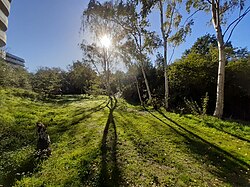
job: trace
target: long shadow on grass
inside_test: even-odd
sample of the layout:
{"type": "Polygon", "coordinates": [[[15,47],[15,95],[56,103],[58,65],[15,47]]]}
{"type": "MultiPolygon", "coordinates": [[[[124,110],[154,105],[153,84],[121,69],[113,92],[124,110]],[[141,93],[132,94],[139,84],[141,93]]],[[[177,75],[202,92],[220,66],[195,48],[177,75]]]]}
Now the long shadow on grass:
{"type": "Polygon", "coordinates": [[[229,135],[234,137],[243,141],[245,141],[249,143],[250,143],[250,140],[247,139],[243,137],[241,137],[235,134],[228,132],[221,128],[219,128],[213,124],[208,122],[205,122],[205,124],[209,127],[211,127],[217,129],[219,131],[221,131],[229,135]]]}
{"type": "MultiPolygon", "coordinates": [[[[75,125],[79,123],[81,121],[87,118],[91,117],[92,114],[102,110],[106,107],[108,106],[109,102],[105,105],[104,106],[102,105],[106,103],[106,101],[104,101],[104,102],[97,106],[93,108],[81,111],[82,115],[79,116],[81,117],[77,117],[76,118],[77,114],[75,114],[75,118],[72,121],[71,125],[75,125]],[[86,113],[88,112],[88,114],[84,114],[86,113]]],[[[79,110],[78,113],[79,115],[79,110]]]]}
{"type": "Polygon", "coordinates": [[[173,120],[165,115],[163,112],[159,111],[158,111],[162,116],[168,120],[173,123],[177,126],[191,135],[196,138],[199,139],[210,146],[213,147],[227,156],[236,161],[242,165],[247,167],[250,168],[250,165],[247,163],[239,159],[233,155],[224,150],[213,144],[205,140],[199,136],[189,130],[185,128],[184,127],[173,120]]]}
{"type": "MultiPolygon", "coordinates": [[[[249,143],[250,143],[250,140],[245,138],[229,132],[220,127],[217,126],[211,123],[204,121],[205,125],[208,125],[206,126],[211,127],[217,129],[217,130],[227,134],[234,137],[239,139],[243,141],[245,141],[249,143]]],[[[186,118],[198,121],[199,123],[200,121],[198,120],[187,116],[183,116],[186,118]]]]}
{"type": "Polygon", "coordinates": [[[249,166],[250,165],[232,155],[226,151],[207,141],[182,126],[161,112],[159,112],[163,117],[177,126],[178,128],[174,127],[174,126],[167,123],[160,118],[155,115],[152,112],[148,111],[151,115],[174,130],[176,133],[186,138],[189,142],[187,145],[193,152],[205,159],[208,164],[214,165],[218,169],[215,171],[211,171],[214,173],[224,181],[229,183],[234,186],[250,186],[249,179],[249,174],[247,174],[249,166]]]}
{"type": "MultiPolygon", "coordinates": [[[[126,121],[120,124],[121,126],[125,131],[128,136],[129,140],[134,144],[135,148],[136,151],[144,158],[150,159],[150,161],[153,161],[158,163],[159,164],[163,164],[163,163],[158,161],[156,158],[160,153],[158,152],[151,152],[150,148],[157,146],[154,141],[153,139],[149,140],[146,137],[145,139],[145,134],[142,134],[140,130],[137,127],[137,125],[133,125],[135,124],[120,112],[117,113],[126,121]],[[131,131],[132,128],[132,133],[131,131]]],[[[136,118],[136,117],[137,116],[133,117],[136,118]]],[[[156,148],[155,150],[157,150],[156,148]]],[[[159,152],[159,149],[158,150],[159,152]]]]}
{"type": "Polygon", "coordinates": [[[69,103],[80,101],[84,99],[81,95],[64,95],[62,96],[54,96],[53,98],[49,97],[46,97],[42,98],[42,101],[49,103],[58,104],[58,105],[71,104],[69,103]]]}
{"type": "Polygon", "coordinates": [[[106,105],[109,109],[109,114],[104,130],[102,139],[101,150],[101,154],[102,158],[101,163],[101,168],[99,182],[99,186],[108,187],[115,187],[120,185],[121,184],[121,180],[120,171],[117,162],[117,135],[116,126],[113,115],[113,111],[115,110],[117,103],[117,101],[114,97],[114,101],[110,96],[110,104],[111,106],[106,105]]]}
{"type": "Polygon", "coordinates": [[[81,108],[75,111],[74,114],[75,116],[80,115],[87,112],[90,112],[91,115],[93,113],[99,111],[103,109],[108,105],[110,101],[105,100],[105,101],[100,104],[97,106],[89,109],[81,108]]]}
{"type": "Polygon", "coordinates": [[[78,113],[77,111],[78,115],[74,115],[73,119],[69,121],[66,121],[62,124],[56,124],[56,126],[54,130],[50,131],[51,135],[52,133],[51,139],[52,137],[52,142],[58,139],[60,135],[68,131],[72,136],[74,135],[76,128],[74,128],[75,125],[86,119],[90,118],[92,114],[100,111],[104,109],[109,103],[109,101],[105,106],[106,101],[93,108],[85,110],[86,111],[82,110],[81,113],[81,115],[79,115],[79,110],[78,113]]]}

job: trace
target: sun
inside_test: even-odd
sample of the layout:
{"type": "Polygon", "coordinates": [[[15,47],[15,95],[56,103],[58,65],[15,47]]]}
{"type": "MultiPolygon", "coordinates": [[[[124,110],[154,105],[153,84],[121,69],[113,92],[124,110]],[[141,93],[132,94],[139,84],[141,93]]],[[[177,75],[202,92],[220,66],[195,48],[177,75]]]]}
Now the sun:
{"type": "Polygon", "coordinates": [[[106,48],[109,48],[110,47],[112,43],[111,38],[106,35],[102,36],[102,37],[100,41],[102,46],[106,48]]]}

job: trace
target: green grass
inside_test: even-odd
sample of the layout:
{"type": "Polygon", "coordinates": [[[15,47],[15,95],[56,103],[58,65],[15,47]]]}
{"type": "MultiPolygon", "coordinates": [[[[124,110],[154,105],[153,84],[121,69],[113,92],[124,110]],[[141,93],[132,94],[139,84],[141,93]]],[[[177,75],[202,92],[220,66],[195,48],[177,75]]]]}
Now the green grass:
{"type": "Polygon", "coordinates": [[[0,184],[7,186],[98,186],[250,186],[249,166],[250,162],[250,125],[246,123],[224,121],[208,116],[203,117],[188,115],[181,116],[177,114],[151,110],[145,110],[139,107],[130,105],[123,100],[118,100],[117,107],[112,111],[106,105],[109,100],[105,97],[81,96],[63,96],[52,100],[40,101],[35,93],[19,90],[0,90],[0,104],[1,108],[0,121],[0,133],[1,138],[0,147],[0,184]],[[35,125],[36,121],[41,121],[47,125],[52,144],[52,156],[45,160],[41,161],[36,160],[34,156],[36,141],[35,125]]]}

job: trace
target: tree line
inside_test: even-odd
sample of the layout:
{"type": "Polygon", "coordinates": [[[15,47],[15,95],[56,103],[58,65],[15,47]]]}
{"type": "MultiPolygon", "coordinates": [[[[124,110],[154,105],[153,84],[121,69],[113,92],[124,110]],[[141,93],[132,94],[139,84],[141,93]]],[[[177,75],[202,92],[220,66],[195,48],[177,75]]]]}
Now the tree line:
{"type": "Polygon", "coordinates": [[[66,94],[92,94],[91,90],[96,90],[95,86],[96,86],[99,78],[96,73],[91,67],[90,65],[79,61],[73,62],[72,65],[69,65],[66,71],[59,68],[54,67],[50,68],[48,67],[44,67],[38,68],[37,72],[31,73],[22,67],[14,66],[3,61],[0,61],[0,87],[10,87],[21,88],[25,89],[32,90],[38,93],[43,97],[53,97],[57,95],[66,94]]]}
{"type": "MultiPolygon", "coordinates": [[[[180,113],[190,113],[194,112],[199,113],[201,108],[205,107],[206,113],[212,115],[215,106],[218,62],[218,50],[215,36],[207,34],[196,41],[191,48],[186,50],[180,59],[168,66],[169,93],[171,94],[169,101],[169,110],[180,113]],[[204,99],[207,99],[207,105],[203,106],[204,99]],[[189,107],[193,104],[195,108],[189,107]]],[[[89,62],[85,61],[77,61],[68,66],[67,71],[57,68],[50,68],[46,67],[40,68],[34,73],[30,73],[26,70],[20,67],[16,67],[0,61],[0,86],[5,87],[18,87],[35,91],[45,97],[55,97],[56,95],[67,94],[106,94],[103,79],[103,75],[96,72],[89,62]]],[[[226,51],[225,104],[224,117],[249,120],[250,108],[250,60],[249,51],[245,48],[239,48],[235,47],[229,42],[225,50],[226,51]]],[[[140,104],[140,102],[147,103],[148,99],[148,94],[141,68],[135,65],[131,65],[126,72],[122,71],[110,72],[110,88],[115,95],[122,97],[132,104],[140,104]]],[[[164,73],[163,58],[157,58],[154,67],[151,62],[144,65],[145,72],[149,81],[150,89],[152,92],[152,104],[156,109],[164,105],[164,80],[165,82],[164,73]]]]}
{"type": "Polygon", "coordinates": [[[38,92],[47,97],[52,97],[58,94],[115,94],[123,97],[130,102],[143,105],[152,105],[156,108],[163,106],[167,110],[182,112],[208,113],[218,117],[226,116],[235,118],[248,119],[250,111],[249,106],[249,52],[244,48],[234,48],[230,41],[233,32],[242,19],[249,13],[250,7],[246,7],[245,0],[226,0],[222,1],[214,0],[199,0],[193,1],[189,0],[184,2],[180,0],[154,0],[146,1],[142,0],[112,1],[101,2],[94,0],[90,0],[87,8],[83,11],[82,22],[82,27],[85,38],[80,46],[84,54],[82,62],[78,61],[69,66],[67,71],[57,68],[50,68],[46,67],[38,69],[37,72],[29,74],[24,69],[11,67],[1,62],[0,86],[9,86],[24,87],[38,92]],[[172,63],[170,49],[173,50],[181,44],[192,31],[192,27],[195,21],[193,16],[200,12],[206,12],[212,15],[211,19],[216,35],[206,35],[198,39],[190,49],[186,50],[181,58],[172,63]],[[159,16],[159,24],[160,34],[151,29],[149,18],[152,10],[158,10],[159,16]],[[111,47],[106,47],[100,42],[103,36],[110,39],[112,43],[111,47]],[[125,64],[127,70],[114,72],[113,68],[119,64],[125,64]],[[238,11],[237,15],[229,20],[228,16],[238,11]],[[155,62],[152,61],[152,56],[156,56],[155,62]],[[18,72],[13,75],[12,71],[18,72]]]}

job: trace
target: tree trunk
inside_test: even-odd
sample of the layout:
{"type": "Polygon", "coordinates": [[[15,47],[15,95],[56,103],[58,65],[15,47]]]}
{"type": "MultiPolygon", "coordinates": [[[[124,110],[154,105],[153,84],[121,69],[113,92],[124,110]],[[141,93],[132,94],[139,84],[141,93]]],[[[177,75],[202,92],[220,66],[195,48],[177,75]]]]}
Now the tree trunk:
{"type": "Polygon", "coordinates": [[[160,15],[161,31],[163,40],[164,56],[163,55],[164,72],[164,82],[165,82],[164,86],[165,90],[164,97],[164,101],[165,109],[167,110],[169,106],[168,100],[169,98],[169,88],[168,84],[167,67],[167,39],[165,35],[166,34],[164,28],[164,20],[163,5],[161,0],[159,1],[160,15]]]}
{"type": "Polygon", "coordinates": [[[150,103],[152,100],[151,92],[150,89],[146,75],[143,65],[142,63],[141,68],[142,72],[146,86],[146,87],[148,94],[150,103]]]}
{"type": "Polygon", "coordinates": [[[111,91],[110,78],[110,64],[108,60],[109,59],[105,59],[107,60],[107,77],[108,91],[108,95],[111,96],[112,95],[111,91]]]}
{"type": "Polygon", "coordinates": [[[224,91],[225,73],[225,61],[226,61],[224,49],[224,45],[222,35],[221,33],[217,33],[222,36],[220,36],[218,37],[218,41],[219,59],[218,75],[217,86],[217,90],[216,105],[214,113],[214,117],[215,116],[219,118],[220,118],[223,116],[224,102],[224,91]]]}
{"type": "Polygon", "coordinates": [[[139,55],[140,65],[141,69],[145,83],[148,94],[149,100],[150,103],[152,101],[152,97],[150,89],[146,75],[144,68],[143,56],[142,51],[142,43],[141,32],[139,35],[139,42],[137,39],[137,45],[139,48],[139,53],[140,57],[139,55]]]}
{"type": "Polygon", "coordinates": [[[141,105],[142,107],[144,105],[142,100],[141,95],[139,88],[139,84],[136,76],[135,78],[136,84],[138,95],[141,105]]]}
{"type": "Polygon", "coordinates": [[[110,71],[109,64],[107,56],[109,55],[107,54],[108,52],[104,47],[103,49],[103,63],[104,75],[105,79],[106,89],[108,96],[111,96],[110,82],[109,78],[110,80],[110,75],[109,77],[110,71]]]}
{"type": "Polygon", "coordinates": [[[168,81],[167,70],[167,66],[165,62],[164,67],[164,71],[165,85],[165,90],[164,99],[165,109],[167,110],[169,107],[169,102],[168,104],[169,96],[169,88],[168,81]]]}
{"type": "Polygon", "coordinates": [[[219,64],[218,71],[217,88],[216,105],[214,113],[214,116],[220,118],[223,116],[224,102],[224,92],[225,72],[225,65],[226,59],[224,49],[224,41],[221,27],[220,12],[220,1],[211,0],[212,12],[212,18],[214,27],[216,32],[217,38],[218,47],[219,53],[219,64]]]}

